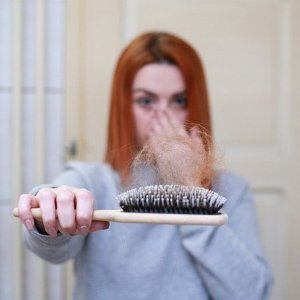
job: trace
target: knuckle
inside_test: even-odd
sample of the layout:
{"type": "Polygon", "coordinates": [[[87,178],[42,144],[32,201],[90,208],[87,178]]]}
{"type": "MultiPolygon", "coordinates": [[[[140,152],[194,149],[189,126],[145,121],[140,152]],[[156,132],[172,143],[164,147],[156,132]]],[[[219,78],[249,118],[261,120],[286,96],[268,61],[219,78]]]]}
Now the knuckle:
{"type": "Polygon", "coordinates": [[[31,195],[29,194],[21,194],[19,197],[19,202],[25,202],[30,200],[31,195]]]}
{"type": "Polygon", "coordinates": [[[52,197],[45,196],[41,196],[40,198],[39,196],[39,200],[40,206],[43,206],[48,203],[50,203],[55,199],[50,198],[52,197]]]}
{"type": "Polygon", "coordinates": [[[58,188],[64,189],[67,189],[69,187],[67,185],[63,185],[58,188]]]}
{"type": "Polygon", "coordinates": [[[51,198],[54,196],[54,192],[51,189],[47,188],[43,188],[45,189],[41,189],[38,194],[38,196],[40,199],[51,198]]]}
{"type": "Polygon", "coordinates": [[[93,194],[89,191],[85,189],[81,189],[76,192],[76,196],[83,199],[93,199],[93,194]]]}
{"type": "Polygon", "coordinates": [[[71,191],[67,190],[62,190],[58,193],[57,194],[57,202],[62,203],[60,204],[65,204],[70,202],[73,201],[74,197],[74,195],[71,191]]]}
{"type": "Polygon", "coordinates": [[[66,190],[71,190],[71,188],[70,187],[66,185],[61,185],[63,186],[60,186],[54,189],[59,191],[66,190]]]}

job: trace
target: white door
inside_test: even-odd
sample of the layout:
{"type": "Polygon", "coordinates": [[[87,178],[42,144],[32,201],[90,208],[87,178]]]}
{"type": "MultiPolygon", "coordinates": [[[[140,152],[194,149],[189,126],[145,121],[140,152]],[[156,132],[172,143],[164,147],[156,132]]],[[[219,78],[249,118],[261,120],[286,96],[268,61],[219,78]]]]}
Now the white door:
{"type": "Polygon", "coordinates": [[[300,75],[300,1],[260,0],[225,0],[221,1],[215,0],[123,0],[105,1],[69,1],[67,39],[68,37],[67,116],[67,141],[75,140],[79,146],[76,158],[91,160],[101,160],[104,152],[110,81],[115,61],[124,44],[137,34],[147,30],[166,30],[179,34],[189,41],[199,52],[203,59],[206,70],[212,103],[214,130],[218,147],[225,153],[226,167],[237,172],[247,178],[254,189],[259,216],[262,238],[267,256],[273,267],[275,282],[272,299],[296,299],[299,294],[300,243],[298,229],[300,225],[298,214],[300,207],[298,184],[300,169],[300,161],[298,151],[300,144],[300,126],[296,119],[299,111],[300,75]]]}

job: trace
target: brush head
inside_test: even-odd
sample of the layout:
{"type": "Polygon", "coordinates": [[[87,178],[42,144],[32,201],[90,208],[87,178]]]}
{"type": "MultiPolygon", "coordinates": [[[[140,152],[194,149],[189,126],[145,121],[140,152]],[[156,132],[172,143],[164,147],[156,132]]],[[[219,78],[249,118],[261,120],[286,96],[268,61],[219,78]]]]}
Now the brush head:
{"type": "Polygon", "coordinates": [[[218,214],[226,201],[226,199],[215,192],[204,188],[179,185],[153,185],[151,186],[146,186],[133,189],[120,194],[117,198],[123,211],[128,212],[160,213],[183,214],[207,214],[211,215],[218,214]]]}

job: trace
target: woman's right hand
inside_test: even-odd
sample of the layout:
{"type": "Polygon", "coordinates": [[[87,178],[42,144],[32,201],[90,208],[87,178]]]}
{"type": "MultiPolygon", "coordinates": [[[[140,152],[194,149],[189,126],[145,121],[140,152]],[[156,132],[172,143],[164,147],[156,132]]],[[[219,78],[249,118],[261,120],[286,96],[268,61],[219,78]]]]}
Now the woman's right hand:
{"type": "Polygon", "coordinates": [[[58,231],[66,235],[85,235],[91,232],[103,229],[107,229],[110,223],[105,221],[101,222],[93,222],[92,218],[94,202],[94,197],[92,193],[86,189],[82,189],[66,186],[62,186],[57,188],[44,188],[39,191],[36,196],[29,194],[24,194],[20,196],[18,204],[19,216],[22,222],[28,230],[32,230],[35,223],[41,231],[44,231],[52,237],[56,237],[58,231]],[[42,220],[37,221],[32,217],[31,208],[41,207],[42,220]]]}

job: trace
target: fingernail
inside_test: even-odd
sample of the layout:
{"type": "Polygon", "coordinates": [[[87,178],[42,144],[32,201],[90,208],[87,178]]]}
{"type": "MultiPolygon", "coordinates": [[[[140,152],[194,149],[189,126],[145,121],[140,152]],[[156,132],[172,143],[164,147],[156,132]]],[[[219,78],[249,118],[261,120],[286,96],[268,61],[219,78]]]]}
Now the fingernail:
{"type": "Polygon", "coordinates": [[[57,237],[57,233],[56,229],[52,227],[53,228],[48,228],[47,231],[51,237],[57,237]]]}
{"type": "Polygon", "coordinates": [[[110,223],[109,222],[105,222],[103,226],[103,230],[108,229],[110,227],[110,223]]]}
{"type": "Polygon", "coordinates": [[[95,229],[98,230],[104,230],[109,228],[110,224],[109,222],[99,222],[95,224],[95,229]]]}
{"type": "Polygon", "coordinates": [[[88,234],[89,230],[89,227],[84,225],[83,225],[79,227],[79,230],[80,234],[84,235],[88,234]]]}
{"type": "Polygon", "coordinates": [[[33,228],[33,222],[29,219],[28,218],[25,222],[26,229],[27,228],[30,232],[33,228]]]}

